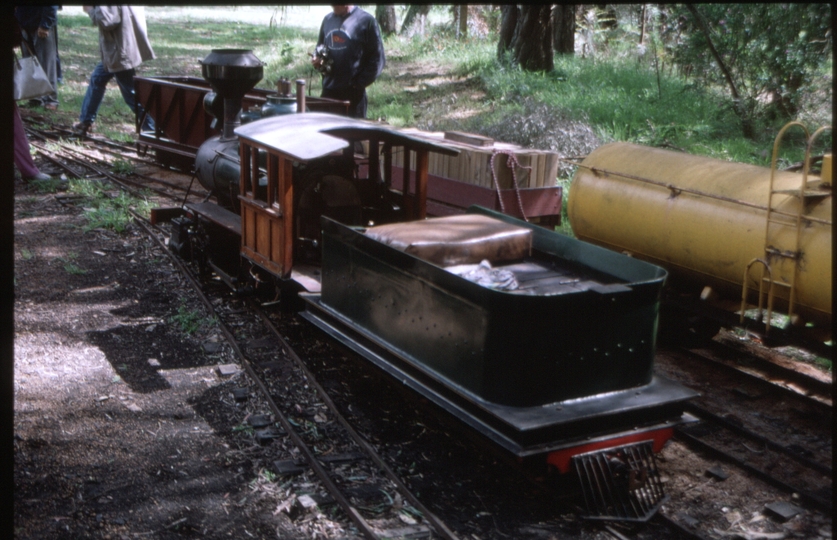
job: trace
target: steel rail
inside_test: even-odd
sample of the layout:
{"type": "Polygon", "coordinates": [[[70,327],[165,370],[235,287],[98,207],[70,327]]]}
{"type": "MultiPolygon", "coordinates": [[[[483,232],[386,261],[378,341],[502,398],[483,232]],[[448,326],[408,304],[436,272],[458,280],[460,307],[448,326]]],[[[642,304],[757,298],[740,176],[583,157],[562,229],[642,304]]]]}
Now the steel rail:
{"type": "Polygon", "coordinates": [[[306,375],[309,385],[315,388],[320,397],[353,439],[398,488],[402,495],[418,510],[427,518],[438,534],[449,540],[457,540],[458,537],[425,506],[419,501],[371,445],[358,433],[338,410],[334,403],[312,373],[290,345],[264,311],[255,302],[250,301],[251,308],[261,317],[264,323],[272,332],[288,355],[306,375]]]}
{"type": "MultiPolygon", "coordinates": [[[[764,372],[758,374],[727,362],[693,350],[687,350],[679,349],[678,354],[724,369],[776,390],[785,395],[811,404],[825,412],[831,414],[833,410],[832,402],[816,395],[806,394],[805,390],[812,393],[816,389],[809,387],[801,390],[786,384],[781,384],[769,378],[764,372]]],[[[797,374],[792,377],[786,368],[761,360],[776,370],[784,369],[783,375],[801,385],[804,378],[810,379],[811,383],[818,390],[823,383],[798,372],[791,372],[797,374]]],[[[754,364],[759,362],[758,357],[751,357],[754,364]]]]}
{"type": "Polygon", "coordinates": [[[734,423],[723,417],[716,414],[693,402],[689,402],[685,404],[685,410],[699,417],[721,425],[725,428],[757,442],[774,451],[785,455],[793,459],[802,465],[827,476],[831,478],[833,475],[832,467],[823,464],[808,458],[781,444],[775,441],[753,432],[734,423]]]}
{"type": "MultiPolygon", "coordinates": [[[[81,161],[70,156],[62,155],[62,158],[88,169],[100,176],[108,179],[114,182],[120,187],[136,197],[142,199],[146,196],[127,185],[127,183],[119,179],[112,174],[93,165],[81,161]]],[[[50,152],[32,143],[31,143],[40,152],[50,152]]]]}
{"type": "Polygon", "coordinates": [[[684,431],[682,427],[674,427],[675,437],[688,445],[708,453],[733,464],[770,485],[788,493],[795,493],[799,495],[800,499],[822,511],[831,512],[833,505],[832,501],[819,496],[811,492],[785,482],[733,455],[684,431]]]}
{"type": "MultiPolygon", "coordinates": [[[[151,176],[135,172],[131,174],[163,185],[184,192],[190,191],[188,189],[173,183],[151,176]]],[[[105,160],[93,156],[88,153],[71,147],[63,143],[57,143],[64,149],[77,153],[89,158],[97,163],[101,165],[111,165],[105,160]]],[[[136,157],[120,155],[119,153],[107,149],[97,148],[96,150],[105,152],[116,156],[120,156],[134,161],[159,167],[159,165],[151,161],[136,157]]],[[[175,198],[174,196],[145,185],[125,179],[125,181],[137,186],[146,187],[162,195],[166,195],[170,198],[175,198]]],[[[204,196],[209,192],[204,192],[204,196]]]]}
{"type": "MultiPolygon", "coordinates": [[[[730,350],[747,355],[748,361],[753,369],[757,369],[759,373],[764,375],[764,378],[772,377],[784,379],[799,386],[806,392],[805,396],[824,405],[833,406],[833,379],[828,381],[820,379],[785,365],[770,360],[761,356],[757,352],[728,341],[710,341],[707,348],[714,353],[722,354],[730,350]]],[[[717,361],[725,363],[722,359],[717,361]]]]}
{"type": "MultiPolygon", "coordinates": [[[[151,160],[118,152],[105,147],[95,147],[96,150],[151,166],[159,167],[159,164],[151,160]]],[[[93,156],[86,152],[76,149],[59,139],[52,142],[62,149],[79,154],[94,161],[99,164],[109,164],[104,160],[93,156]]],[[[170,182],[145,174],[134,172],[136,176],[168,187],[188,194],[191,190],[170,182]]],[[[180,200],[173,195],[138,182],[133,182],[127,179],[122,180],[135,186],[149,189],[160,195],[176,200],[180,200]]],[[[62,164],[53,157],[41,151],[44,157],[58,166],[74,175],[78,175],[77,171],[73,171],[62,164]]],[[[114,143],[97,139],[89,139],[90,141],[107,146],[114,146],[123,150],[135,151],[127,146],[119,146],[114,143]]],[[[32,128],[27,128],[28,133],[37,135],[38,139],[49,140],[48,136],[40,130],[36,130],[32,128]]],[[[209,193],[204,191],[202,195],[195,194],[199,198],[203,198],[209,193]]],[[[40,151],[45,149],[36,145],[40,151]]]]}
{"type": "MultiPolygon", "coordinates": [[[[61,153],[60,157],[92,171],[112,181],[136,197],[142,199],[146,199],[145,195],[135,189],[131,188],[128,184],[141,189],[147,189],[161,196],[174,200],[179,200],[179,198],[163,190],[149,186],[123,178],[118,177],[112,173],[96,166],[88,162],[84,162],[74,157],[61,153]]],[[[51,155],[55,157],[49,150],[35,143],[30,143],[41,155],[46,156],[51,155]]],[[[63,149],[80,154],[87,158],[93,158],[82,152],[69,148],[63,149]]]]}
{"type": "Polygon", "coordinates": [[[222,332],[247,373],[256,384],[278,421],[300,451],[304,454],[306,459],[324,486],[349,517],[358,527],[366,538],[370,540],[380,540],[379,536],[371,527],[333,482],[310,448],[302,439],[271,397],[270,393],[241,350],[233,334],[220,318],[211,302],[203,292],[200,285],[189,270],[165,245],[152,230],[150,225],[145,223],[145,219],[134,212],[129,210],[137,222],[145,231],[165,252],[187,279],[203,304],[211,315],[215,317],[222,332]]]}
{"type": "Polygon", "coordinates": [[[34,143],[29,143],[37,148],[41,156],[46,159],[54,165],[64,170],[65,172],[74,177],[81,177],[80,173],[72,168],[68,165],[62,162],[56,157],[46,152],[41,151],[41,149],[34,143]]]}

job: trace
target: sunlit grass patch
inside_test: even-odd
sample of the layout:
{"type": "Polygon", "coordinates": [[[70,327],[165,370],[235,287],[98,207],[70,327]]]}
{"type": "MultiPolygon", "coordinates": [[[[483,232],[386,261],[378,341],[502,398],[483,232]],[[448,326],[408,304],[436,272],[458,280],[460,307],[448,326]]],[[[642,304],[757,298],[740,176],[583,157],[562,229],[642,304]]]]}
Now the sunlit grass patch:
{"type": "Polygon", "coordinates": [[[139,198],[122,191],[113,193],[107,189],[106,185],[100,182],[86,179],[70,180],[70,192],[85,196],[84,207],[84,216],[87,222],[83,230],[87,231],[99,228],[112,230],[116,232],[123,232],[134,217],[130,213],[131,209],[145,217],[150,213],[150,201],[146,198],[139,198]]]}
{"type": "Polygon", "coordinates": [[[38,180],[32,180],[27,183],[39,193],[56,193],[62,185],[63,181],[61,178],[56,177],[52,177],[48,179],[38,180]]]}

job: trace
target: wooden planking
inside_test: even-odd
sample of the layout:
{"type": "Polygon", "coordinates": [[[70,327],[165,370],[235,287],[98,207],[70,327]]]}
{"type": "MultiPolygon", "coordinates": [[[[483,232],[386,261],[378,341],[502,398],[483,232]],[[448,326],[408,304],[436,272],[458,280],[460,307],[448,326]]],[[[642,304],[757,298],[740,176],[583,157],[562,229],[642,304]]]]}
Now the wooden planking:
{"type": "Polygon", "coordinates": [[[271,244],[270,259],[281,267],[285,267],[283,259],[284,254],[283,251],[284,244],[283,239],[283,221],[276,219],[270,221],[270,230],[271,244]]]}
{"type": "Polygon", "coordinates": [[[263,212],[255,212],[256,218],[255,222],[256,226],[255,236],[256,240],[256,251],[261,254],[263,254],[266,258],[271,259],[271,248],[272,246],[270,236],[270,219],[263,212]]]}
{"type": "Polygon", "coordinates": [[[493,146],[494,140],[488,137],[480,135],[456,131],[446,131],[444,134],[444,139],[447,140],[466,144],[474,146],[486,147],[487,146],[493,146]]]}
{"type": "MultiPolygon", "coordinates": [[[[496,210],[501,210],[497,195],[496,189],[471,184],[429,174],[427,182],[427,200],[426,215],[438,216],[462,213],[471,205],[477,205],[496,210]]],[[[560,221],[562,198],[562,189],[559,185],[541,188],[533,188],[500,190],[506,213],[513,216],[521,217],[518,205],[518,194],[522,203],[527,218],[546,218],[545,224],[558,225],[560,221]]],[[[393,166],[391,188],[403,191],[404,181],[404,169],[393,166]]]]}
{"type": "MultiPolygon", "coordinates": [[[[457,132],[426,132],[413,128],[407,128],[400,130],[409,135],[454,147],[461,151],[458,156],[433,155],[428,166],[428,172],[435,176],[457,180],[482,187],[495,188],[495,180],[492,174],[491,159],[495,155],[493,171],[500,189],[508,189],[514,187],[514,179],[516,174],[518,188],[550,187],[555,185],[557,176],[559,155],[555,152],[551,151],[524,148],[518,145],[494,141],[480,135],[457,132]],[[517,160],[519,166],[513,171],[509,167],[507,153],[512,153],[517,160]]],[[[399,149],[393,149],[393,160],[396,165],[404,167],[403,154],[399,154],[399,149]]]]}

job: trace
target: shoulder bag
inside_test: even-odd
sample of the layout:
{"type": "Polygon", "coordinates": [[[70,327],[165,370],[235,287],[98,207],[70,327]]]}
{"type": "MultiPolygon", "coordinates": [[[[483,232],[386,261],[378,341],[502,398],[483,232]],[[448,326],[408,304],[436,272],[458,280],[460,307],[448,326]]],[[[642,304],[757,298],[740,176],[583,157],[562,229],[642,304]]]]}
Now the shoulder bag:
{"type": "MultiPolygon", "coordinates": [[[[18,58],[17,54],[14,55],[14,80],[13,93],[15,101],[31,99],[54,93],[55,90],[33,52],[29,49],[30,56],[18,58]]],[[[22,42],[21,47],[27,44],[22,42]]]]}

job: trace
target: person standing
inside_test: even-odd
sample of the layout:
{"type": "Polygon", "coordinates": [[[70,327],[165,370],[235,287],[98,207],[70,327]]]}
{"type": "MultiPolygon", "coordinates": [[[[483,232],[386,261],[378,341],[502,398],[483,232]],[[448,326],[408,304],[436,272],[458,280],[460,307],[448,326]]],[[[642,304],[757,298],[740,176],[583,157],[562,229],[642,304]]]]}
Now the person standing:
{"type": "MultiPolygon", "coordinates": [[[[57,12],[60,7],[56,5],[50,6],[24,5],[15,7],[14,14],[22,33],[22,39],[27,42],[56,92],[29,101],[28,106],[43,106],[48,109],[55,110],[58,106],[57,83],[58,79],[57,52],[57,12]]],[[[24,45],[22,54],[26,57],[30,56],[30,49],[24,45]]]]}
{"type": "Polygon", "coordinates": [[[374,82],[381,73],[385,65],[385,57],[382,40],[377,22],[373,16],[355,5],[332,5],[332,12],[324,17],[319,33],[317,44],[318,48],[327,50],[327,59],[315,54],[311,61],[314,67],[323,72],[323,87],[321,97],[350,101],[349,116],[356,118],[366,118],[367,104],[366,88],[374,82]]]}
{"type": "Polygon", "coordinates": [[[149,41],[143,7],[129,6],[82,6],[94,25],[98,26],[101,60],[94,69],[82,105],[79,121],[72,128],[77,134],[84,136],[90,131],[96,119],[98,110],[104,96],[107,84],[114,77],[125,102],[137,116],[143,119],[142,131],[154,130],[154,122],[136,101],[133,79],[137,68],[145,61],[156,58],[149,41]]]}
{"type": "MultiPolygon", "coordinates": [[[[34,161],[30,153],[30,146],[20,114],[17,103],[12,99],[13,108],[12,138],[13,146],[13,160],[14,164],[18,169],[23,179],[28,181],[35,180],[50,180],[50,176],[40,171],[34,161]]],[[[22,31],[18,22],[16,18],[12,22],[12,48],[14,49],[22,39],[22,31]]]]}

